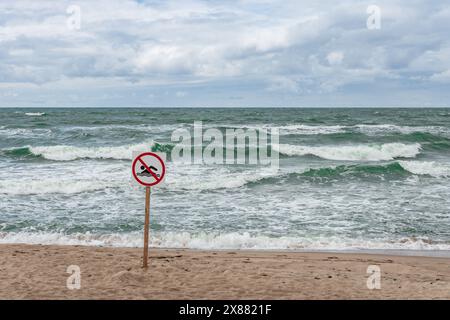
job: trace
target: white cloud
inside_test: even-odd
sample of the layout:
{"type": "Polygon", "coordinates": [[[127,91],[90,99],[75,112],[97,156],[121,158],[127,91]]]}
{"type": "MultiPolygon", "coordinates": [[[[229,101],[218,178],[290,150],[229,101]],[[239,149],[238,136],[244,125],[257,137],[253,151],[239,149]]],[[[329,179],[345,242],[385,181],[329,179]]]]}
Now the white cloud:
{"type": "Polygon", "coordinates": [[[327,60],[330,65],[337,65],[341,64],[344,58],[344,53],[340,51],[332,51],[334,52],[330,52],[327,56],[327,60]]]}
{"type": "Polygon", "coordinates": [[[447,70],[436,74],[433,74],[430,78],[431,80],[439,82],[450,83],[450,69],[447,70]]]}

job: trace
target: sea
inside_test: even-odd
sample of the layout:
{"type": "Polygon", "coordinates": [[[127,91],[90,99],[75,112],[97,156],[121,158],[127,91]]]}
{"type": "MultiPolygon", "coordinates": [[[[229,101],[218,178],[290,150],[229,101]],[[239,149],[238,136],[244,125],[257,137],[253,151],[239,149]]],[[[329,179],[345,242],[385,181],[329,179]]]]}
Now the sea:
{"type": "Polygon", "coordinates": [[[227,129],[276,129],[279,133],[279,168],[275,169],[264,165],[187,163],[174,162],[167,158],[165,183],[152,189],[150,205],[150,247],[205,249],[314,250],[364,250],[445,251],[450,249],[450,109],[435,108],[108,108],[2,108],[0,112],[0,243],[59,244],[123,247],[142,247],[143,237],[145,188],[136,187],[131,174],[132,151],[156,151],[170,154],[176,144],[171,138],[176,129],[192,129],[195,121],[201,121],[205,129],[216,128],[225,134],[227,129]]]}

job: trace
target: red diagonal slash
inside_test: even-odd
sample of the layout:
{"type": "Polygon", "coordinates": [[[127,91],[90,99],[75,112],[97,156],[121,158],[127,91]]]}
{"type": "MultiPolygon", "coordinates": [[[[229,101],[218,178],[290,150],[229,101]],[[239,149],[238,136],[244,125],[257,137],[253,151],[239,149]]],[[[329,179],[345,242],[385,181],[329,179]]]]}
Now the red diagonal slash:
{"type": "Polygon", "coordinates": [[[156,181],[159,181],[160,179],[159,180],[157,176],[154,172],[153,173],[150,169],[141,158],[138,158],[138,159],[148,172],[154,177],[156,181]]]}

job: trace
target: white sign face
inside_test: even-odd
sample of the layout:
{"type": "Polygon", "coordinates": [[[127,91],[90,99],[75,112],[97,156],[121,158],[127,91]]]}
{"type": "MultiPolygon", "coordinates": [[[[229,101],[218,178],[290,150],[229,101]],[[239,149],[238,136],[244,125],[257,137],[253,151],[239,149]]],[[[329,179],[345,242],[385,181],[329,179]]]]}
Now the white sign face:
{"type": "Polygon", "coordinates": [[[142,152],[140,153],[133,154],[132,170],[132,174],[135,180],[140,184],[144,186],[149,187],[154,186],[162,182],[164,178],[166,169],[165,167],[164,158],[165,158],[163,154],[150,152],[142,152]]]}

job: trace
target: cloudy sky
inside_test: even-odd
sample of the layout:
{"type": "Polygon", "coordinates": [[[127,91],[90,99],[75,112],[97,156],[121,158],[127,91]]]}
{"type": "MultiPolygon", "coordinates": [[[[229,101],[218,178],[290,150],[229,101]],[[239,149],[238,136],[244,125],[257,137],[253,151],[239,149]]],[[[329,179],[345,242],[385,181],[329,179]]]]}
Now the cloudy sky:
{"type": "Polygon", "coordinates": [[[335,1],[269,0],[186,0],[172,1],[132,0],[74,1],[16,0],[0,2],[0,106],[273,106],[450,106],[450,5],[444,1],[360,1],[352,0],[339,4],[335,1]],[[371,4],[380,9],[379,21],[376,13],[371,4]]]}

